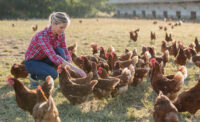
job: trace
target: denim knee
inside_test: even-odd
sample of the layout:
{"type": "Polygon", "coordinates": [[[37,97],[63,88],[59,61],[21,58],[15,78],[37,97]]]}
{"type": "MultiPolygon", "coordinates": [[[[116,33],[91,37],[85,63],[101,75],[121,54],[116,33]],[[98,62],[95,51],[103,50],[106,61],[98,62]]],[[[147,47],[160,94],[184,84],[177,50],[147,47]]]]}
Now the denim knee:
{"type": "Polygon", "coordinates": [[[45,80],[48,75],[52,76],[53,80],[54,78],[55,80],[58,75],[57,71],[51,66],[41,61],[33,60],[29,60],[31,61],[25,61],[25,65],[27,70],[35,80],[42,80],[46,81],[45,80]]]}
{"type": "Polygon", "coordinates": [[[29,64],[27,60],[24,61],[26,62],[24,62],[26,70],[30,73],[30,69],[29,64]]]}
{"type": "Polygon", "coordinates": [[[56,79],[58,75],[57,71],[51,73],[51,77],[55,80],[56,79]]]}
{"type": "Polygon", "coordinates": [[[58,74],[56,70],[50,70],[52,71],[48,71],[42,74],[38,75],[38,78],[37,79],[45,81],[47,76],[49,76],[49,75],[55,80],[57,78],[58,74]]]}

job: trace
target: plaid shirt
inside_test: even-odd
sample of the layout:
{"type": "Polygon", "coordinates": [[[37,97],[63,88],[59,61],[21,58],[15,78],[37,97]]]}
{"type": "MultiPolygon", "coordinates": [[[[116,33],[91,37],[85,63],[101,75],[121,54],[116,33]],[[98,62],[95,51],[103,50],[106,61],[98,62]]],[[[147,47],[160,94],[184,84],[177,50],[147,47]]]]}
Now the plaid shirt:
{"type": "Polygon", "coordinates": [[[65,41],[65,34],[63,33],[59,35],[56,37],[53,36],[53,33],[51,29],[51,26],[50,26],[48,27],[47,27],[43,30],[37,33],[32,39],[27,51],[26,51],[25,55],[25,59],[28,60],[34,59],[38,60],[42,60],[48,57],[53,63],[57,65],[62,64],[62,63],[64,59],[60,56],[55,53],[54,49],[58,48],[59,47],[64,49],[66,56],[66,60],[70,61],[71,63],[71,57],[67,49],[67,47],[65,41]]]}

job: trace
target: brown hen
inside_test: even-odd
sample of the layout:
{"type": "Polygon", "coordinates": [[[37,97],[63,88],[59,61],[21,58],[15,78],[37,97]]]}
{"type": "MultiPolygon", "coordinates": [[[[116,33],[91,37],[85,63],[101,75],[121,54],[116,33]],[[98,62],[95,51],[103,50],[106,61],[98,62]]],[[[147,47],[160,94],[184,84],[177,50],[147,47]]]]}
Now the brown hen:
{"type": "Polygon", "coordinates": [[[181,49],[180,47],[177,55],[175,58],[175,62],[174,60],[175,64],[181,65],[184,65],[185,67],[187,59],[187,58],[184,52],[184,50],[182,46],[181,45],[181,49]]]}
{"type": "Polygon", "coordinates": [[[100,78],[99,74],[98,73],[97,66],[95,62],[92,62],[92,63],[93,79],[96,80],[98,80],[98,82],[96,86],[95,86],[93,91],[95,99],[96,98],[100,98],[98,99],[104,98],[111,95],[111,93],[115,88],[120,81],[120,79],[118,78],[108,78],[104,79],[100,78]]]}
{"type": "Polygon", "coordinates": [[[16,78],[26,78],[28,75],[28,73],[25,66],[24,61],[22,61],[21,64],[13,64],[13,66],[11,68],[11,74],[16,78]]]}
{"type": "Polygon", "coordinates": [[[194,115],[200,108],[200,78],[199,76],[198,83],[196,85],[189,89],[184,91],[179,95],[177,99],[174,103],[174,104],[177,108],[179,113],[180,112],[184,112],[188,111],[190,113],[194,115]]]}
{"type": "Polygon", "coordinates": [[[185,66],[182,66],[180,67],[178,72],[173,75],[175,76],[171,79],[167,78],[169,77],[164,76],[161,70],[160,69],[160,65],[155,59],[151,59],[151,61],[150,62],[153,67],[152,73],[150,77],[151,84],[153,88],[153,89],[157,94],[160,91],[162,91],[164,95],[168,96],[170,100],[174,100],[177,96],[178,91],[181,89],[185,79],[186,79],[187,75],[187,70],[185,66]]]}
{"type": "Polygon", "coordinates": [[[51,95],[50,94],[49,98],[46,97],[41,87],[42,86],[38,86],[37,91],[37,102],[33,109],[33,115],[35,122],[60,122],[59,113],[54,103],[54,101],[51,95]]]}
{"type": "Polygon", "coordinates": [[[95,85],[96,85],[98,81],[96,80],[92,80],[93,76],[93,73],[91,72],[86,76],[88,77],[80,78],[73,78],[71,77],[69,72],[68,71],[69,66],[64,67],[66,68],[62,68],[60,67],[58,68],[59,76],[59,82],[61,89],[61,90],[63,94],[69,101],[69,102],[73,104],[73,105],[82,103],[88,100],[89,95],[91,94],[93,90],[95,85]]]}
{"type": "Polygon", "coordinates": [[[76,52],[77,48],[77,43],[73,44],[73,45],[68,47],[68,51],[70,51],[74,53],[76,52]]]}
{"type": "MultiPolygon", "coordinates": [[[[23,83],[15,78],[9,77],[8,80],[9,85],[13,87],[15,91],[17,105],[22,109],[29,112],[31,115],[33,111],[33,107],[35,106],[36,102],[37,94],[36,96],[36,91],[35,89],[33,90],[28,89],[27,87],[23,85],[23,83]]],[[[42,85],[42,89],[43,89],[46,96],[48,98],[51,93],[52,90],[54,86],[54,82],[52,78],[50,77],[52,76],[47,76],[46,78],[46,82],[42,85]]]]}
{"type": "Polygon", "coordinates": [[[157,97],[155,102],[153,114],[153,119],[154,117],[155,122],[179,122],[178,115],[178,113],[177,109],[169,99],[167,96],[163,95],[164,94],[160,91],[159,95],[157,97]]]}

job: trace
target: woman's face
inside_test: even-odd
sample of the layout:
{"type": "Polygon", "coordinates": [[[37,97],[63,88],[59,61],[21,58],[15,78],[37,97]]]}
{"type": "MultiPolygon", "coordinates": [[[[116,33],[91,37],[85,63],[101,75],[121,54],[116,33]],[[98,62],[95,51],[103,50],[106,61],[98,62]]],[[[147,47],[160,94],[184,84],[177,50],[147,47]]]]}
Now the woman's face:
{"type": "Polygon", "coordinates": [[[63,32],[64,32],[67,25],[67,24],[64,23],[56,24],[54,22],[52,23],[53,25],[52,29],[53,27],[53,32],[58,35],[59,35],[63,32]]]}

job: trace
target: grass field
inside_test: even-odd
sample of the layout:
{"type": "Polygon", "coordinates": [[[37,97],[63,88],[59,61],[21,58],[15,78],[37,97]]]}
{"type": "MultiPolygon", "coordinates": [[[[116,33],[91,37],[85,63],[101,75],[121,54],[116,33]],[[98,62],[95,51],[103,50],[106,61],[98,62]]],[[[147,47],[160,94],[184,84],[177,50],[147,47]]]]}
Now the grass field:
{"type": "MultiPolygon", "coordinates": [[[[140,54],[142,44],[143,45],[155,45],[158,56],[161,54],[160,49],[161,41],[165,39],[165,31],[158,28],[159,25],[165,25],[169,28],[167,31],[172,33],[173,39],[181,41],[186,47],[192,42],[196,36],[200,38],[199,34],[200,30],[200,24],[190,23],[183,23],[183,25],[171,29],[165,21],[158,21],[158,24],[154,25],[152,20],[142,20],[120,19],[97,19],[80,19],[84,22],[79,23],[79,19],[72,19],[71,25],[66,31],[66,39],[68,45],[73,45],[76,41],[78,45],[77,55],[91,55],[90,43],[95,43],[106,48],[112,45],[118,54],[123,53],[125,48],[133,50],[136,46],[140,54]],[[138,42],[129,41],[129,31],[137,29],[140,28],[138,42]],[[156,32],[157,39],[154,44],[150,42],[150,31],[156,32]]],[[[149,82],[145,79],[144,82],[137,86],[136,88],[130,87],[128,91],[124,94],[120,95],[115,98],[108,98],[106,99],[89,101],[83,104],[74,106],[70,104],[65,97],[64,97],[59,89],[55,88],[53,93],[53,97],[59,111],[61,120],[64,122],[79,122],[108,121],[127,121],[146,122],[153,121],[152,113],[155,99],[157,96],[153,90],[149,82]]],[[[16,103],[14,91],[12,87],[10,87],[6,81],[8,76],[10,75],[10,69],[13,63],[20,63],[24,58],[25,52],[29,44],[32,37],[35,33],[31,30],[31,25],[38,24],[38,31],[44,28],[48,24],[48,20],[33,20],[25,21],[19,20],[17,21],[0,21],[0,122],[25,122],[34,121],[32,116],[29,113],[22,110],[18,107],[16,103]],[[15,27],[10,26],[14,22],[15,27]]],[[[187,65],[188,71],[188,76],[181,91],[190,88],[197,82],[199,70],[190,60],[187,65]]],[[[179,118],[181,122],[188,122],[192,121],[197,122],[200,120],[200,112],[198,112],[192,120],[189,113],[179,113],[179,118]]],[[[166,70],[166,74],[172,74],[176,72],[176,68],[171,60],[167,65],[166,70]]],[[[28,78],[26,79],[20,79],[26,86],[30,87],[28,78]]],[[[58,77],[55,81],[56,87],[58,83],[58,77]]]]}

